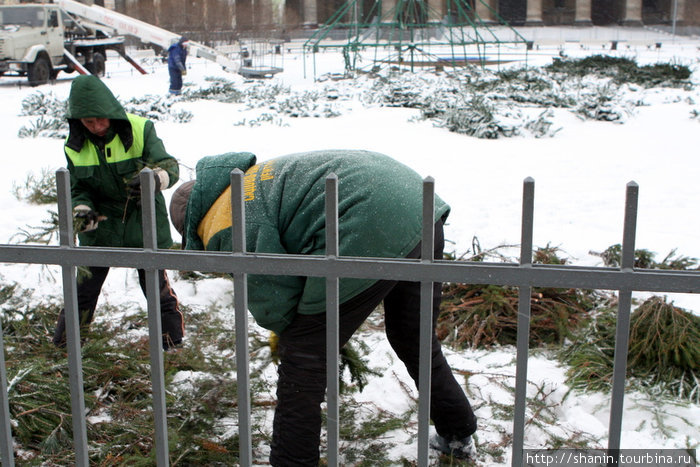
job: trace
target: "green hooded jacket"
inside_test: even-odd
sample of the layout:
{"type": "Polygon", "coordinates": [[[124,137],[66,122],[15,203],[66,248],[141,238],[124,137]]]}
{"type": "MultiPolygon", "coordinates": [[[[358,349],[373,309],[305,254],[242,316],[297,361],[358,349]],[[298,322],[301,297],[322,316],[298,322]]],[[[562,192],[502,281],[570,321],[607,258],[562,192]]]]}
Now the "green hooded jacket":
{"type": "MultiPolygon", "coordinates": [[[[339,253],[343,256],[403,258],[420,243],[422,224],[422,178],[410,168],[384,155],[366,151],[328,150],[288,155],[257,164],[255,156],[249,153],[232,153],[202,158],[196,166],[196,180],[188,201],[183,234],[186,248],[194,250],[232,251],[231,230],[230,173],[235,167],[245,171],[244,184],[246,227],[246,244],[248,252],[325,255],[325,179],[331,172],[338,176],[339,253]]],[[[250,275],[248,279],[249,308],[259,325],[279,333],[290,323],[295,313],[314,314],[325,312],[325,279],[290,276],[270,276],[250,275]]],[[[376,281],[368,279],[340,279],[340,304],[345,302],[368,288],[376,281]]],[[[447,218],[449,206],[436,196],[435,220],[447,218]]]]}
{"type": "MultiPolygon", "coordinates": [[[[165,169],[169,178],[169,186],[160,188],[164,190],[178,181],[179,169],[177,161],[167,153],[150,120],[127,113],[105,84],[96,76],[87,75],[74,78],[69,96],[67,117],[70,129],[64,148],[71,179],[72,206],[86,205],[108,219],[100,221],[97,229],[79,234],[80,244],[88,246],[143,247],[142,226],[142,210],[138,201],[128,198],[127,183],[144,167],[165,169]],[[80,121],[81,118],[110,118],[110,127],[103,139],[91,134],[80,121]]],[[[156,222],[158,248],[169,248],[172,244],[166,207],[162,193],[158,192],[156,196],[156,222]]]]}

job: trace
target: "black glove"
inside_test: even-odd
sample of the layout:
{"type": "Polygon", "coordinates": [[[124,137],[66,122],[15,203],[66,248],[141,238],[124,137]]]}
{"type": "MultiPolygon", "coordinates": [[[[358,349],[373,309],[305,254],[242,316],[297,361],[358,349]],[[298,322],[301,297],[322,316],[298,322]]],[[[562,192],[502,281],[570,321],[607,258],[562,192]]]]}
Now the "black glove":
{"type": "Polygon", "coordinates": [[[88,232],[96,229],[99,221],[106,219],[102,216],[100,216],[95,211],[86,207],[81,206],[74,209],[74,230],[81,232],[88,232]]]}
{"type": "MultiPolygon", "coordinates": [[[[132,177],[132,178],[127,184],[127,193],[130,199],[141,199],[141,186],[140,173],[138,173],[132,177]]],[[[161,190],[160,181],[160,177],[155,176],[155,191],[156,193],[161,190]]]]}

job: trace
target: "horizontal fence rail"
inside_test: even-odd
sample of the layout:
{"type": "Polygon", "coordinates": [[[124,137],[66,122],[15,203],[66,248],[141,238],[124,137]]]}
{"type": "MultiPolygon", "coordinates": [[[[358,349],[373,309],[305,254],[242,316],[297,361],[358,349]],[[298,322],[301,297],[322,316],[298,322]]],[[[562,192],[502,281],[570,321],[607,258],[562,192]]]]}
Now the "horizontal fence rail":
{"type": "MultiPolygon", "coordinates": [[[[434,179],[424,179],[422,248],[420,259],[368,258],[340,257],[338,249],[338,183],[343,183],[332,173],[326,180],[326,256],[314,256],[247,253],[245,241],[245,213],[243,197],[243,173],[237,169],[231,173],[232,230],[233,252],[205,252],[158,250],[155,233],[154,182],[151,169],[142,170],[144,249],[77,247],[74,242],[68,170],[59,168],[57,175],[59,206],[59,246],[0,245],[0,262],[57,265],[62,268],[64,301],[66,312],[67,340],[76,465],[89,466],[76,291],[76,269],[79,265],[138,268],[146,270],[146,282],[156,458],[157,466],[169,465],[165,395],[157,271],[162,269],[228,273],[233,275],[239,420],[240,465],[252,466],[251,407],[249,373],[247,296],[248,274],[288,275],[326,278],[327,300],[327,401],[328,465],[339,466],[338,383],[339,348],[338,341],[338,282],[340,278],[362,278],[421,282],[421,317],[417,461],[419,466],[428,466],[430,371],[431,283],[442,282],[519,286],[515,404],[513,427],[512,466],[522,466],[524,437],[531,287],[545,287],[617,290],[619,294],[618,315],[609,429],[608,449],[619,449],[622,419],[632,291],[700,293],[700,271],[637,270],[633,268],[638,196],[638,186],[632,182],[627,185],[621,268],[538,265],[532,263],[534,212],[534,179],[524,180],[520,263],[485,263],[436,260],[432,257],[434,198],[434,179]]],[[[14,461],[2,330],[0,326],[0,451],[2,465],[14,465],[14,461]]]]}

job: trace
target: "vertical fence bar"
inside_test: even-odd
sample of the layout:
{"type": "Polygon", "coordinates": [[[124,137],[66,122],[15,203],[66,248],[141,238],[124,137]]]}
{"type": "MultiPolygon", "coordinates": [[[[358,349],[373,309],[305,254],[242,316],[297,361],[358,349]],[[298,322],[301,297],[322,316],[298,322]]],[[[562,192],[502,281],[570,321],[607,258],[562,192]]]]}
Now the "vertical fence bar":
{"type": "MultiPolygon", "coordinates": [[[[248,330],[248,317],[247,274],[234,271],[234,302],[236,338],[237,391],[239,419],[239,465],[246,467],[252,465],[251,407],[249,371],[248,330]]],[[[231,173],[232,239],[232,249],[233,255],[242,255],[246,253],[244,192],[244,173],[239,169],[234,169],[231,173]]]]}
{"type": "MultiPolygon", "coordinates": [[[[326,348],[327,382],[327,466],[338,466],[339,432],[339,305],[339,279],[337,275],[327,275],[326,280],[326,348]]],[[[331,260],[337,258],[339,253],[338,232],[338,177],[334,174],[330,174],[326,177],[325,186],[326,195],[325,200],[326,258],[331,260]]]]}
{"type": "Polygon", "coordinates": [[[2,329],[2,320],[0,317],[0,415],[3,419],[0,423],[0,465],[5,465],[9,467],[14,467],[14,455],[12,434],[10,420],[9,399],[7,383],[7,377],[5,356],[4,349],[4,337],[2,329]]]}
{"type": "MultiPolygon", "coordinates": [[[[624,400],[626,370],[628,353],[632,290],[627,288],[619,290],[618,311],[616,330],[611,407],[610,415],[608,449],[615,451],[620,448],[621,434],[621,428],[624,400]]],[[[626,192],[625,212],[621,264],[621,270],[632,272],[634,268],[639,186],[634,182],[628,182],[626,192]]]]}
{"type": "MultiPolygon", "coordinates": [[[[527,367],[529,351],[529,335],[531,311],[532,286],[520,285],[519,290],[519,296],[517,330],[517,339],[516,380],[513,430],[513,448],[511,465],[514,467],[523,465],[524,432],[527,397],[527,367]]],[[[520,268],[532,268],[534,209],[534,181],[530,176],[524,180],[523,189],[520,268]]]]}
{"type": "MultiPolygon", "coordinates": [[[[77,466],[89,466],[85,415],[84,392],[78,312],[76,267],[72,266],[62,266],[62,272],[66,333],[66,342],[68,357],[72,421],[74,445],[77,466]]],[[[67,169],[63,168],[56,171],[59,221],[59,243],[62,248],[70,249],[75,247],[70,192],[70,176],[67,169]]]]}
{"type": "MultiPolygon", "coordinates": [[[[160,312],[159,273],[158,269],[150,268],[145,270],[145,276],[148,314],[149,340],[149,348],[151,368],[155,433],[155,443],[156,461],[158,466],[165,466],[169,464],[166,408],[165,397],[164,371],[162,341],[162,328],[160,312]]],[[[142,213],[143,245],[144,251],[157,251],[157,244],[155,204],[155,184],[153,171],[147,167],[140,172],[142,213]]]]}
{"type": "MultiPolygon", "coordinates": [[[[419,386],[418,429],[418,455],[417,459],[419,467],[427,467],[429,455],[429,432],[431,388],[431,374],[433,298],[433,281],[422,281],[420,287],[420,324],[419,347],[419,386]]],[[[423,182],[422,232],[421,249],[421,262],[425,264],[433,263],[434,247],[434,233],[435,229],[434,212],[435,183],[433,177],[426,177],[423,182]]]]}

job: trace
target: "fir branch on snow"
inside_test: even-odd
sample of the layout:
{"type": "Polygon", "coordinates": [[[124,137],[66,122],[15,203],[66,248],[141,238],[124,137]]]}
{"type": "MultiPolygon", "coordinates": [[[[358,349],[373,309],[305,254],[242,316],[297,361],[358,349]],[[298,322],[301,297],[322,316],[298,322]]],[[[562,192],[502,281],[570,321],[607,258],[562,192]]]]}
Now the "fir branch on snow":
{"type": "Polygon", "coordinates": [[[577,76],[596,75],[613,79],[617,84],[628,83],[634,83],[649,87],[688,87],[691,74],[688,66],[671,63],[662,63],[640,66],[633,60],[628,58],[603,55],[594,55],[578,59],[563,59],[555,58],[552,64],[546,66],[545,70],[555,73],[571,76],[577,76]]]}
{"type": "MultiPolygon", "coordinates": [[[[660,262],[655,260],[656,253],[646,249],[636,249],[634,255],[634,267],[642,269],[660,269],[683,270],[697,269],[698,259],[676,254],[676,249],[671,250],[660,262]]],[[[601,253],[599,252],[590,251],[589,254],[600,257],[606,267],[621,267],[622,244],[616,244],[609,247],[601,253]]]]}
{"type": "MultiPolygon", "coordinates": [[[[95,321],[90,327],[81,329],[84,383],[90,462],[100,465],[151,465],[153,448],[153,423],[146,312],[129,310],[130,306],[117,307],[103,305],[98,308],[95,321]]],[[[236,463],[238,455],[238,435],[231,425],[237,414],[235,368],[230,367],[234,357],[235,333],[226,305],[185,309],[188,339],[178,351],[164,354],[167,390],[169,453],[181,465],[230,465],[236,463]]],[[[31,462],[73,465],[72,432],[67,361],[65,351],[54,348],[49,337],[60,308],[60,301],[32,306],[25,301],[12,299],[24,295],[16,284],[0,288],[0,309],[3,313],[2,323],[8,355],[7,368],[10,384],[8,393],[15,441],[31,462]]],[[[342,431],[348,435],[342,440],[341,454],[371,458],[378,456],[374,451],[381,442],[377,437],[394,429],[404,429],[407,420],[386,411],[366,411],[366,404],[352,404],[350,384],[363,385],[368,375],[375,376],[377,372],[368,368],[366,360],[368,347],[352,345],[351,359],[345,360],[346,376],[350,373],[351,383],[343,385],[344,408],[363,409],[363,414],[349,409],[342,421],[342,431]]],[[[275,391],[267,380],[272,360],[255,344],[263,339],[253,330],[251,354],[254,358],[251,370],[253,446],[270,439],[269,426],[264,425],[275,403],[267,396],[275,391]]]]}
{"type": "MultiPolygon", "coordinates": [[[[35,137],[58,138],[62,139],[68,137],[69,127],[66,118],[67,101],[58,100],[51,93],[45,94],[39,92],[27,96],[22,102],[22,110],[21,115],[38,116],[38,118],[30,122],[28,126],[21,127],[17,134],[21,138],[35,137]]],[[[184,110],[177,110],[173,108],[173,101],[163,97],[154,95],[145,95],[141,97],[135,97],[122,104],[127,112],[158,121],[172,120],[178,123],[185,123],[190,121],[193,116],[191,112],[184,110]]]]}
{"type": "MultiPolygon", "coordinates": [[[[700,318],[687,311],[677,307],[663,297],[651,296],[632,313],[626,383],[648,391],[700,403],[700,318]]],[[[560,350],[560,359],[571,367],[567,372],[569,384],[578,389],[608,391],[612,383],[616,325],[616,309],[604,308],[598,313],[594,314],[589,323],[577,330],[570,344],[560,350]]]]}
{"type": "Polygon", "coordinates": [[[258,117],[250,119],[245,118],[240,121],[233,123],[234,126],[241,126],[258,127],[264,124],[269,123],[278,126],[282,127],[289,126],[289,124],[285,123],[283,119],[275,114],[266,112],[262,112],[258,117]]]}
{"type": "MultiPolygon", "coordinates": [[[[451,283],[443,285],[443,298],[437,330],[438,337],[446,343],[458,348],[478,348],[499,345],[515,345],[517,337],[517,329],[519,293],[516,287],[493,285],[451,283]]],[[[603,292],[592,290],[544,288],[540,287],[532,289],[531,300],[531,318],[529,340],[531,347],[547,345],[561,345],[583,321],[587,319],[590,312],[606,304],[611,300],[611,296],[603,292]]],[[[534,262],[538,264],[566,264],[568,260],[559,256],[560,249],[548,245],[535,250],[533,257],[534,262]]],[[[479,251],[466,261],[483,261],[484,253],[479,251]]]]}
{"type": "Polygon", "coordinates": [[[58,99],[51,93],[45,94],[41,92],[37,92],[29,95],[22,100],[22,106],[21,115],[30,116],[37,116],[40,117],[30,122],[28,126],[24,126],[19,129],[18,134],[19,138],[36,137],[59,138],[65,138],[68,134],[68,125],[65,118],[67,106],[67,103],[58,99]]]}
{"type": "Polygon", "coordinates": [[[580,102],[576,107],[576,113],[587,119],[607,121],[619,123],[623,123],[628,115],[632,114],[632,106],[620,101],[618,87],[607,82],[606,84],[596,87],[592,90],[584,93],[580,102]]]}
{"type": "Polygon", "coordinates": [[[21,115],[31,116],[46,115],[58,118],[65,118],[65,114],[67,109],[67,102],[56,98],[50,91],[47,95],[39,91],[24,98],[21,103],[22,107],[21,115]]]}
{"type": "Polygon", "coordinates": [[[64,118],[46,117],[42,115],[37,119],[30,122],[28,126],[21,127],[18,131],[18,137],[23,138],[33,137],[31,138],[42,137],[60,139],[66,138],[69,132],[69,128],[67,123],[64,118]]]}
{"type": "Polygon", "coordinates": [[[177,123],[187,123],[193,118],[193,114],[185,110],[177,110],[173,108],[174,101],[165,97],[154,95],[145,95],[140,97],[135,97],[124,103],[123,106],[126,112],[141,116],[156,121],[166,121],[171,120],[177,123]]]}
{"type": "Polygon", "coordinates": [[[29,173],[23,185],[19,185],[13,182],[13,193],[16,199],[20,201],[24,201],[33,204],[55,204],[57,201],[57,191],[55,179],[55,174],[51,169],[43,168],[38,176],[33,173],[29,173]]]}
{"type": "Polygon", "coordinates": [[[58,213],[53,210],[47,210],[49,217],[41,221],[41,225],[33,226],[29,226],[19,229],[18,233],[14,234],[10,240],[10,242],[27,243],[31,244],[36,243],[48,245],[58,239],[58,213]]]}

